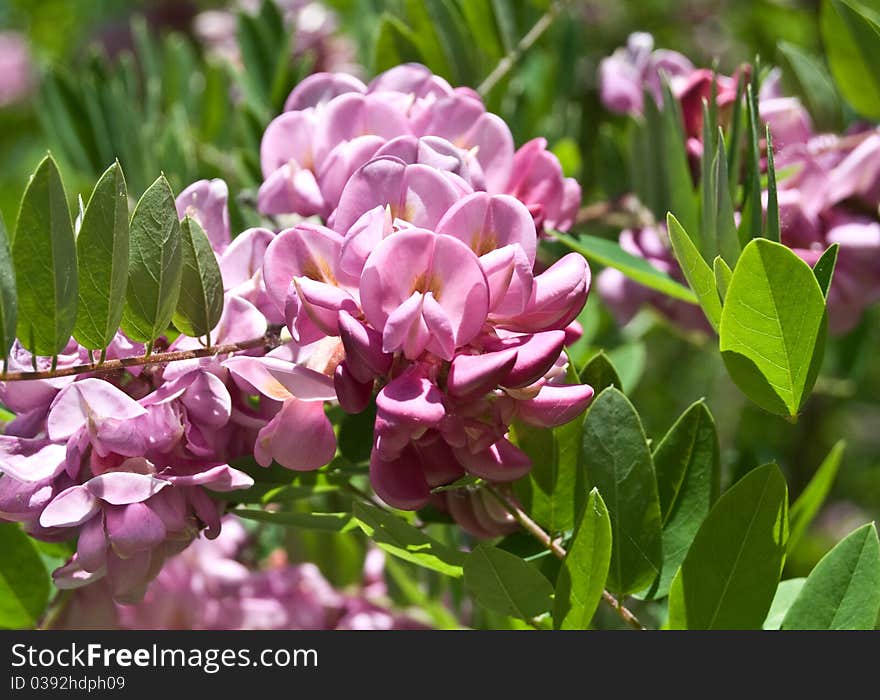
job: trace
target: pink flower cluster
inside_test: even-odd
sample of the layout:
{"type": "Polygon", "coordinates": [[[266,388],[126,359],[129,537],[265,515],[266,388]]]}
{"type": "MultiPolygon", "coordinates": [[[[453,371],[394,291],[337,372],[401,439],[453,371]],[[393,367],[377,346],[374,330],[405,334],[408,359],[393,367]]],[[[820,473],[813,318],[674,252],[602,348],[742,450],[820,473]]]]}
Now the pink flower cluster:
{"type": "Polygon", "coordinates": [[[349,591],[339,591],[333,588],[313,563],[291,565],[273,556],[265,569],[256,571],[242,563],[241,556],[248,539],[246,531],[236,518],[226,516],[221,534],[215,539],[197,538],[186,550],[167,561],[159,575],[149,586],[142,602],[132,605],[114,603],[102,584],[79,589],[55,629],[283,630],[327,630],[334,629],[383,630],[424,628],[417,622],[386,607],[387,593],[383,575],[384,557],[380,550],[369,550],[365,561],[363,585],[349,591]]]}
{"type": "MultiPolygon", "coordinates": [[[[277,408],[266,401],[256,406],[218,357],[100,374],[0,383],[0,401],[17,415],[0,436],[0,518],[22,522],[31,535],[50,542],[77,538],[77,551],[69,563],[53,573],[59,588],[77,587],[104,577],[115,600],[137,601],[168,557],[181,551],[205,528],[209,537],[218,535],[223,506],[208,496],[207,491],[228,491],[250,487],[253,479],[228,465],[229,460],[251,454],[260,430],[267,425],[277,408]]],[[[227,289],[223,315],[211,338],[220,344],[250,340],[267,332],[267,320],[258,307],[266,298],[258,273],[270,233],[254,229],[230,242],[224,183],[203,181],[183,192],[178,201],[181,216],[188,213],[201,220],[217,252],[227,289]]],[[[120,331],[107,351],[108,359],[141,355],[145,347],[130,342],[120,331]]],[[[92,362],[91,354],[72,339],[58,361],[59,368],[92,362]]],[[[16,342],[9,361],[9,370],[29,370],[34,358],[16,342]]],[[[168,348],[174,351],[198,347],[198,340],[181,336],[168,348]]],[[[36,358],[38,368],[48,369],[49,358],[36,358]]]]}
{"type": "Polygon", "coordinates": [[[454,88],[420,64],[405,64],[385,72],[366,85],[352,75],[321,73],[314,74],[298,85],[286,100],[285,111],[267,127],[260,150],[264,181],[259,191],[259,208],[265,214],[317,215],[343,233],[354,220],[335,222],[330,218],[339,205],[345,186],[355,172],[373,158],[387,156],[449,173],[440,198],[479,192],[514,195],[529,208],[539,229],[568,229],[580,204],[580,189],[575,180],[563,176],[561,166],[542,138],[533,139],[515,151],[510,129],[500,117],[487,112],[479,96],[469,88],[454,88]]]}
{"type": "MultiPolygon", "coordinates": [[[[794,173],[780,181],[778,194],[782,242],[812,266],[831,243],[840,244],[838,261],[828,298],[830,330],[835,333],[850,331],[857,323],[866,307],[880,300],[880,221],[877,214],[880,201],[880,131],[860,129],[843,136],[815,134],[810,116],[798,99],[782,94],[779,70],[775,70],[763,81],[758,98],[760,118],[769,126],[773,140],[775,163],[778,168],[794,167],[794,173]]],[[[698,168],[701,151],[702,99],[711,97],[712,71],[694,68],[682,55],[668,51],[652,51],[654,41],[646,34],[631,35],[628,46],[603,61],[600,70],[601,95],[607,109],[628,114],[641,114],[644,102],[635,98],[646,90],[660,102],[660,71],[668,76],[675,97],[680,101],[691,160],[698,168]]],[[[684,329],[710,330],[697,308],[641,287],[609,268],[599,275],[599,292],[621,323],[627,322],[641,305],[646,303],[684,329]]],[[[671,251],[665,229],[660,225],[636,231],[622,231],[619,244],[628,252],[646,259],[655,267],[680,280],[684,279],[671,251]]],[[[720,75],[716,77],[718,105],[723,115],[736,96],[736,79],[720,75]]]]}

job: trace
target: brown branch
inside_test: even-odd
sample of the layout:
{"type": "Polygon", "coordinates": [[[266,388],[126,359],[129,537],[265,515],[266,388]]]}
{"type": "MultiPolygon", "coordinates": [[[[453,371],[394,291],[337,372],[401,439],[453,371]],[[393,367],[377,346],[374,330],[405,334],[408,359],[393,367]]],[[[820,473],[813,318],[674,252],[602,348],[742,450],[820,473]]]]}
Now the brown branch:
{"type": "Polygon", "coordinates": [[[161,353],[110,360],[100,363],[83,364],[59,368],[52,370],[10,372],[0,375],[2,381],[17,381],[46,379],[90,373],[100,374],[113,372],[130,367],[165,364],[176,361],[209,357],[262,347],[268,351],[277,347],[281,344],[279,329],[272,328],[263,336],[248,341],[180,351],[161,353]]]}
{"type": "MultiPolygon", "coordinates": [[[[501,505],[507,509],[524,529],[560,560],[564,559],[567,554],[566,550],[520,508],[492,485],[485,485],[486,489],[501,505]]],[[[602,597],[629,626],[635,629],[642,630],[646,629],[634,614],[622,604],[620,600],[606,590],[603,590],[602,597]]]]}
{"type": "Polygon", "coordinates": [[[514,66],[524,53],[529,50],[552,24],[568,0],[558,0],[553,2],[545,13],[521,39],[518,43],[507,55],[503,57],[492,71],[481,83],[476,89],[477,93],[484,97],[495,87],[514,66]]]}

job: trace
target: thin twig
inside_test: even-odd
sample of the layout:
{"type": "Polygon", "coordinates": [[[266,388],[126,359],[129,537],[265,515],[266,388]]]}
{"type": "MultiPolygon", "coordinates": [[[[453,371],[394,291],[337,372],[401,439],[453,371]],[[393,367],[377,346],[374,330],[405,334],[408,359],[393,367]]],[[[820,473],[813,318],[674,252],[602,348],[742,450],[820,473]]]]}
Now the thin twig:
{"type": "MultiPolygon", "coordinates": [[[[524,529],[560,560],[564,559],[566,555],[566,550],[520,508],[492,485],[486,485],[486,489],[501,505],[507,509],[524,529]]],[[[635,629],[642,630],[646,629],[634,614],[621,603],[616,597],[606,590],[603,590],[602,597],[629,626],[635,629]]]]}
{"type": "Polygon", "coordinates": [[[8,372],[0,377],[3,382],[46,379],[90,373],[101,374],[114,372],[129,367],[165,364],[170,362],[208,357],[262,347],[268,351],[277,347],[281,344],[279,332],[273,328],[263,336],[247,341],[189,350],[161,353],[154,353],[147,356],[138,356],[105,361],[101,363],[82,364],[50,370],[34,371],[8,372]]]}
{"type": "Polygon", "coordinates": [[[524,53],[530,49],[550,26],[559,14],[566,0],[559,0],[553,2],[546,12],[522,38],[518,43],[497,65],[478,87],[477,92],[484,98],[496,85],[514,66],[524,53]]]}

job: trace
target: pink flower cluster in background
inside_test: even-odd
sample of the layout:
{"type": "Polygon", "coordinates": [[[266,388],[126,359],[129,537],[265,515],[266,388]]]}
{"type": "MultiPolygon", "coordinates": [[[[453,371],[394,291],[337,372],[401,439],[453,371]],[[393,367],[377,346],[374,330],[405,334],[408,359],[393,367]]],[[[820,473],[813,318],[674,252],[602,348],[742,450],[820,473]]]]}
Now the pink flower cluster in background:
{"type": "Polygon", "coordinates": [[[26,38],[17,32],[11,31],[1,31],[0,36],[0,108],[23,100],[28,94],[33,86],[34,80],[34,68],[26,38]]]}
{"type": "Polygon", "coordinates": [[[150,584],[142,602],[132,605],[114,603],[105,586],[97,585],[80,589],[54,628],[70,629],[317,630],[342,629],[379,630],[424,628],[422,624],[387,608],[383,553],[375,549],[368,551],[364,567],[363,584],[349,591],[340,591],[333,588],[313,563],[291,565],[273,556],[265,569],[255,571],[241,562],[240,556],[247,543],[247,533],[236,518],[228,516],[223,519],[223,532],[215,539],[198,538],[182,553],[168,560],[156,579],[150,584]]]}
{"type": "Polygon", "coordinates": [[[545,139],[534,139],[515,151],[511,131],[500,117],[487,112],[479,96],[469,88],[452,88],[446,81],[417,64],[405,64],[385,72],[366,85],[352,75],[320,73],[307,77],[288,97],[284,112],[268,126],[260,148],[264,182],[259,191],[259,208],[266,214],[318,215],[343,233],[354,221],[334,222],[330,217],[336,210],[347,182],[359,168],[375,157],[392,156],[408,164],[419,164],[450,173],[442,196],[461,195],[478,191],[515,196],[529,208],[539,228],[566,230],[572,223],[580,202],[580,188],[574,179],[564,177],[558,159],[546,149],[545,139]]]}
{"type": "MultiPolygon", "coordinates": [[[[779,181],[781,240],[811,266],[832,243],[841,245],[828,300],[830,330],[835,333],[848,332],[858,323],[866,307],[880,300],[880,223],[877,212],[880,205],[880,134],[875,129],[855,131],[845,135],[815,134],[810,116],[797,98],[783,95],[779,70],[775,70],[763,81],[758,98],[760,118],[771,128],[776,168],[791,168],[793,173],[779,181]]],[[[627,45],[602,61],[600,68],[600,91],[604,105],[613,112],[641,115],[645,90],[661,103],[660,78],[665,74],[681,107],[689,156],[698,167],[701,152],[702,102],[712,94],[712,71],[694,68],[685,57],[673,51],[653,50],[653,40],[646,34],[632,34],[627,45]]],[[[627,322],[644,303],[650,306],[684,329],[710,330],[697,308],[641,287],[612,269],[605,269],[597,282],[600,293],[621,324],[627,322]]],[[[662,225],[635,231],[623,230],[619,244],[631,254],[646,258],[653,266],[679,280],[683,279],[662,225]]],[[[723,121],[736,94],[736,78],[717,75],[716,94],[723,121]]]]}

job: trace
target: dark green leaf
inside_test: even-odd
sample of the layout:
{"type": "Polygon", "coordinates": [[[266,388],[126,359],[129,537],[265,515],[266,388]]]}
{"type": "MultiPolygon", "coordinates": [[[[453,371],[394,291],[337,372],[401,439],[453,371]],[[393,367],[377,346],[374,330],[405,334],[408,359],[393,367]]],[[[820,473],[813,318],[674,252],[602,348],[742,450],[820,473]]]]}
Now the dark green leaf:
{"type": "Polygon", "coordinates": [[[554,626],[558,629],[587,629],[601,597],[608,574],[611,556],[612,536],[608,511],[599,492],[593,488],[581,513],[579,523],[557,578],[554,603],[554,626]]]}
{"type": "Polygon", "coordinates": [[[623,391],[623,386],[615,368],[604,351],[601,350],[589,360],[579,373],[580,382],[592,386],[596,395],[600,393],[606,388],[614,386],[623,391]]]}
{"type": "Polygon", "coordinates": [[[765,239],[755,239],[745,248],[733,273],[722,312],[720,331],[720,349],[729,373],[741,390],[753,401],[766,410],[792,418],[796,417],[812,389],[824,351],[827,323],[824,297],[810,267],[785,246],[765,239]]]}
{"type": "Polygon", "coordinates": [[[813,267],[813,271],[824,297],[826,297],[831,284],[839,250],[839,243],[833,243],[822,255],[816,262],[813,267]]]}
{"type": "Polygon", "coordinates": [[[383,15],[375,45],[374,68],[377,73],[391,68],[401,63],[412,62],[422,62],[424,59],[419,48],[419,41],[414,32],[396,17],[389,14],[383,15]]]}
{"type": "Polygon", "coordinates": [[[189,217],[185,217],[180,226],[182,257],[182,274],[180,292],[173,318],[174,324],[183,334],[193,337],[205,336],[216,327],[223,310],[224,288],[220,270],[216,257],[205,232],[197,222],[189,217]]]}
{"type": "Polygon", "coordinates": [[[645,259],[630,254],[623,250],[616,242],[596,237],[584,235],[575,239],[555,231],[554,236],[568,247],[596,263],[617,269],[638,283],[661,292],[673,298],[692,303],[697,303],[696,297],[690,290],[664,273],[651,266],[645,259]]]}
{"type": "Polygon", "coordinates": [[[808,577],[800,592],[783,619],[781,629],[818,630],[874,630],[880,610],[880,543],[874,525],[870,523],[859,528],[846,537],[822,558],[808,577]]]}
{"type": "Polygon", "coordinates": [[[718,328],[722,313],[721,304],[715,286],[714,273],[702,256],[687,233],[671,212],[667,217],[667,226],[670,238],[675,255],[690,286],[700,303],[706,317],[714,328],[718,328]]]}
{"type": "Polygon", "coordinates": [[[714,175],[712,181],[715,188],[713,203],[715,207],[715,221],[718,250],[721,256],[731,265],[735,264],[741,252],[741,248],[734,216],[734,209],[728,177],[728,165],[724,138],[723,134],[719,128],[718,141],[718,149],[713,163],[714,175]]]}
{"type": "Polygon", "coordinates": [[[669,597],[669,628],[674,629],[760,629],[771,606],[784,562],[788,529],[787,508],[787,486],[776,464],[768,464],[750,472],[719,499],[701,526],[681,567],[672,582],[669,597]]]}
{"type": "Polygon", "coordinates": [[[663,568],[650,593],[651,597],[662,597],[667,594],[673,577],[681,564],[697,532],[717,497],[720,486],[720,453],[714,419],[703,401],[698,401],[687,409],[653,450],[663,528],[663,568]]]}
{"type": "Polygon", "coordinates": [[[233,511],[236,515],[246,519],[283,526],[289,526],[317,530],[326,530],[336,532],[348,532],[358,526],[351,513],[306,513],[287,511],[279,511],[275,512],[262,510],[237,509],[233,511]]]}
{"type": "Polygon", "coordinates": [[[788,545],[789,551],[793,551],[820,509],[830,491],[835,478],[839,469],[846,446],[845,441],[840,440],[833,447],[815,473],[806,487],[792,506],[790,514],[791,532],[788,545]]]}
{"type": "Polygon", "coordinates": [[[809,53],[799,46],[784,41],[779,43],[778,48],[788,62],[806,99],[809,110],[821,130],[838,130],[841,124],[841,108],[839,98],[828,70],[820,57],[809,53]]]}
{"type": "MultiPolygon", "coordinates": [[[[686,231],[700,232],[700,218],[699,205],[693,189],[681,118],[678,109],[678,100],[674,99],[668,84],[664,83],[664,104],[662,112],[663,126],[663,158],[665,169],[665,176],[669,190],[668,207],[683,224],[686,231]]],[[[702,248],[702,242],[697,246],[702,248]]]]}
{"type": "Polygon", "coordinates": [[[464,564],[464,580],[466,585],[474,594],[478,602],[486,608],[492,611],[528,620],[550,609],[553,589],[549,581],[533,566],[514,555],[486,544],[479,544],[466,558],[464,564]]]}
{"type": "Polygon", "coordinates": [[[95,186],[84,214],[76,243],[79,278],[79,312],[73,335],[80,344],[90,349],[104,349],[113,340],[121,320],[125,303],[129,258],[129,224],[126,183],[118,161],[108,168],[95,186]]]}
{"type": "Polygon", "coordinates": [[[767,157],[767,169],[768,191],[767,214],[766,220],[765,237],[772,241],[780,242],[780,227],[776,177],[775,170],[773,150],[773,142],[769,124],[765,126],[765,134],[767,157]]]}
{"type": "Polygon", "coordinates": [[[36,355],[53,356],[60,352],[68,342],[76,321],[77,311],[77,263],[74,233],[63,184],[57,166],[51,156],[45,156],[33,174],[22,199],[15,235],[11,245],[18,291],[18,313],[17,334],[21,343],[36,355]]]}
{"type": "Polygon", "coordinates": [[[0,216],[0,351],[5,369],[7,356],[16,336],[17,314],[18,305],[14,267],[6,228],[1,214],[0,216]]]}
{"type": "Polygon", "coordinates": [[[607,586],[614,592],[626,594],[641,590],[650,585],[660,571],[662,563],[662,538],[660,506],[652,458],[639,417],[629,400],[616,388],[608,388],[594,399],[584,422],[581,458],[587,483],[604,494],[611,521],[613,536],[611,563],[607,586]]]}
{"type": "Polygon", "coordinates": [[[386,552],[422,567],[434,570],[449,576],[460,577],[465,559],[464,553],[451,548],[435,540],[407,523],[399,517],[363,503],[355,502],[353,512],[359,526],[374,543],[386,552]]]}
{"type": "Polygon", "coordinates": [[[645,342],[635,341],[616,346],[608,351],[608,357],[622,383],[620,390],[625,393],[634,391],[638,384],[644,372],[647,356],[645,342]]]}
{"type": "Polygon", "coordinates": [[[745,247],[751,239],[761,236],[762,232],[763,207],[761,197],[760,152],[759,135],[759,120],[753,83],[749,83],[746,88],[746,145],[747,159],[746,166],[745,195],[739,232],[740,246],[745,247]]]}
{"type": "Polygon", "coordinates": [[[9,628],[26,628],[35,626],[47,606],[50,590],[50,583],[47,571],[31,540],[26,536],[17,523],[0,523],[0,608],[0,627],[9,628]]]}
{"type": "Polygon", "coordinates": [[[173,192],[163,175],[153,183],[142,196],[133,213],[130,226],[130,244],[129,277],[122,328],[130,338],[138,342],[150,343],[165,333],[171,321],[179,296],[183,270],[183,259],[180,228],[173,192]]]}
{"type": "Polygon", "coordinates": [[[854,108],[865,117],[874,118],[880,117],[880,73],[877,68],[880,63],[880,40],[876,21],[877,3],[870,3],[870,11],[867,6],[833,0],[823,0],[820,21],[823,41],[833,77],[841,93],[854,108]]]}

